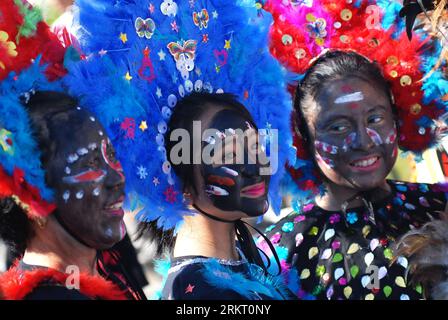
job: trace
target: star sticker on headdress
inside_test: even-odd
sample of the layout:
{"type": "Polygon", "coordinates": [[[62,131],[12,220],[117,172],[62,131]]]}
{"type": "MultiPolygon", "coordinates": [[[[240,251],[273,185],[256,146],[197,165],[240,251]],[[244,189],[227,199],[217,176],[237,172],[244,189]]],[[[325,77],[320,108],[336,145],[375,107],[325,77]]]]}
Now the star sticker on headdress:
{"type": "Polygon", "coordinates": [[[198,67],[196,67],[195,70],[195,72],[199,78],[202,74],[201,69],[198,67]]]}
{"type": "Polygon", "coordinates": [[[171,24],[171,29],[174,31],[179,32],[179,29],[177,24],[176,21],[173,21],[171,24]]]}
{"type": "Polygon", "coordinates": [[[228,50],[231,48],[231,39],[227,40],[225,40],[225,44],[224,47],[227,51],[228,50]]]}
{"type": "Polygon", "coordinates": [[[123,44],[127,42],[128,41],[127,36],[127,34],[125,33],[120,33],[119,39],[123,42],[123,44]]]}
{"type": "Polygon", "coordinates": [[[141,180],[147,179],[146,178],[148,174],[147,169],[143,166],[139,166],[137,169],[137,174],[141,180]]]}
{"type": "Polygon", "coordinates": [[[102,49],[97,53],[102,57],[107,54],[107,50],[102,49]]]}
{"type": "Polygon", "coordinates": [[[174,186],[171,186],[167,188],[163,193],[165,196],[165,200],[171,204],[175,203],[177,200],[177,194],[178,196],[179,192],[175,191],[173,187],[174,186]]]}
{"type": "Polygon", "coordinates": [[[154,13],[155,8],[153,4],[151,3],[150,2],[149,8],[148,8],[151,14],[154,13]]]}
{"type": "Polygon", "coordinates": [[[153,181],[152,181],[155,187],[156,186],[157,187],[160,183],[159,179],[157,177],[153,177],[153,181]]]}
{"type": "Polygon", "coordinates": [[[160,50],[158,53],[159,59],[160,61],[164,61],[166,56],[165,52],[161,49],[160,50]]]}
{"type": "Polygon", "coordinates": [[[147,131],[148,126],[147,128],[147,122],[143,120],[143,122],[142,120],[139,126],[140,129],[143,133],[146,129],[147,131]]]}
{"type": "Polygon", "coordinates": [[[203,34],[202,37],[202,41],[203,43],[207,43],[209,39],[208,34],[203,34]]]}
{"type": "Polygon", "coordinates": [[[173,73],[172,76],[172,82],[175,83],[177,82],[178,78],[177,74],[175,73],[173,73]]]}
{"type": "Polygon", "coordinates": [[[186,289],[185,292],[185,294],[190,293],[192,293],[195,287],[196,286],[194,286],[190,284],[189,284],[186,289]]]}
{"type": "Polygon", "coordinates": [[[216,19],[218,18],[218,13],[216,10],[212,12],[212,16],[215,20],[216,19]]]}
{"type": "Polygon", "coordinates": [[[156,96],[159,98],[163,97],[162,96],[161,88],[159,87],[157,87],[156,92],[156,96]]]}
{"type": "Polygon", "coordinates": [[[131,76],[129,72],[127,72],[125,76],[125,79],[128,81],[132,80],[133,77],[131,76]]]}
{"type": "Polygon", "coordinates": [[[219,65],[215,65],[215,69],[216,73],[219,73],[220,71],[220,66],[219,65]]]}

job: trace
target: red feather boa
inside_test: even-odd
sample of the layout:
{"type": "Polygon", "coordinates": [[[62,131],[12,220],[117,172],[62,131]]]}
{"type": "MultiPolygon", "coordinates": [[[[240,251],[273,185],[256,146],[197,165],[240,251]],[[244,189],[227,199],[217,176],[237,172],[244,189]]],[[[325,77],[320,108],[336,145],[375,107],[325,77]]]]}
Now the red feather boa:
{"type": "MultiPolygon", "coordinates": [[[[22,300],[43,282],[49,280],[59,285],[65,286],[67,278],[71,275],[52,269],[38,269],[31,271],[22,271],[15,266],[0,276],[0,291],[4,299],[9,300],[22,300]]],[[[92,299],[109,300],[127,300],[125,293],[113,283],[99,276],[93,276],[81,273],[80,276],[80,287],[79,292],[84,295],[92,299]]]]}

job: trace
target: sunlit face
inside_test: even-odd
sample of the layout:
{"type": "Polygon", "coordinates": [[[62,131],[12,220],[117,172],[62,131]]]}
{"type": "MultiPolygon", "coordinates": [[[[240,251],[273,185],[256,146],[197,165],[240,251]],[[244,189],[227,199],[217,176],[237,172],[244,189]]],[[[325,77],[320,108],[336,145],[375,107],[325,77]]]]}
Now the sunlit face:
{"type": "Polygon", "coordinates": [[[124,178],[120,164],[115,158],[114,150],[103,128],[91,115],[84,111],[76,111],[69,115],[70,121],[62,123],[51,128],[56,144],[54,153],[48,162],[47,175],[51,187],[55,190],[58,213],[64,224],[72,234],[94,249],[105,249],[112,246],[123,238],[125,234],[125,228],[123,220],[124,212],[122,208],[124,197],[124,178]]]}
{"type": "Polygon", "coordinates": [[[195,185],[198,192],[195,198],[195,204],[208,213],[226,220],[235,220],[247,216],[258,216],[264,214],[269,206],[267,198],[270,176],[260,174],[260,168],[269,166],[266,162],[260,163],[260,157],[265,156],[258,145],[258,133],[252,118],[247,118],[232,110],[222,109],[204,119],[204,123],[208,123],[204,129],[212,129],[222,138],[204,139],[202,146],[203,150],[217,144],[222,144],[222,148],[218,148],[218,151],[212,154],[212,164],[194,165],[195,185]],[[232,133],[238,129],[246,135],[247,139],[239,139],[232,133]]]}
{"type": "Polygon", "coordinates": [[[380,186],[391,170],[396,160],[398,148],[397,141],[397,134],[391,105],[386,93],[370,83],[358,78],[352,77],[335,81],[323,87],[316,100],[312,102],[311,111],[307,113],[306,120],[310,131],[310,135],[314,156],[320,169],[327,179],[336,184],[365,191],[380,186]]]}

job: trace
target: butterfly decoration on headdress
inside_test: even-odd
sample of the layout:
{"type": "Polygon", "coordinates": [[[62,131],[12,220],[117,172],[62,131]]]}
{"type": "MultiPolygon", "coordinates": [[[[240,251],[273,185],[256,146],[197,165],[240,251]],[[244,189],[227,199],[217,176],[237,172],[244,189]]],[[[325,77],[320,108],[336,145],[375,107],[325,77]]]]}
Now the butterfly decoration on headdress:
{"type": "Polygon", "coordinates": [[[193,20],[195,25],[201,30],[204,28],[206,29],[208,27],[209,17],[208,11],[206,9],[202,9],[201,11],[193,13],[193,20]]]}
{"type": "Polygon", "coordinates": [[[137,33],[139,37],[146,37],[146,39],[150,39],[153,35],[155,30],[155,25],[154,21],[150,18],[144,19],[140,17],[138,17],[135,21],[135,28],[137,33]]]}
{"type": "Polygon", "coordinates": [[[176,67],[181,73],[182,77],[186,80],[189,76],[189,72],[193,71],[194,67],[195,52],[197,47],[197,40],[188,40],[183,42],[170,42],[167,46],[170,53],[173,57],[176,62],[176,67]]]}

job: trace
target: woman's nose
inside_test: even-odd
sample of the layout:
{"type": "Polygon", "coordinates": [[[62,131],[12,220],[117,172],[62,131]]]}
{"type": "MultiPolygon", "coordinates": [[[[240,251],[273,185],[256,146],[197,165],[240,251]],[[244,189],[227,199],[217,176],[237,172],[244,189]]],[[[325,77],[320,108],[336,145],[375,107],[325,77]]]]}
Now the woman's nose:
{"type": "Polygon", "coordinates": [[[353,149],[357,150],[361,150],[365,151],[371,149],[375,144],[373,134],[369,133],[369,129],[365,127],[361,127],[357,132],[356,138],[353,144],[353,149]]]}

